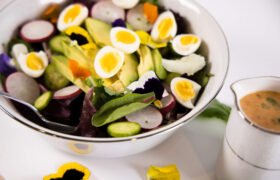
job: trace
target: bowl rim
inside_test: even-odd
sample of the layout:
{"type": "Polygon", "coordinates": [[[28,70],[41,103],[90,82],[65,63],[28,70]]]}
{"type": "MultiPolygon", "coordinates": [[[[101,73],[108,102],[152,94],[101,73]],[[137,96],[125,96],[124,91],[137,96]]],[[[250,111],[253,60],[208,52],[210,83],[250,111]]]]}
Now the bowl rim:
{"type": "MultiPolygon", "coordinates": [[[[221,90],[225,82],[226,78],[228,74],[230,59],[229,45],[225,34],[219,23],[216,20],[202,5],[193,0],[189,0],[189,2],[196,6],[204,12],[214,23],[220,32],[225,44],[226,54],[225,62],[226,61],[225,73],[216,92],[214,94],[206,103],[202,108],[188,118],[183,118],[188,115],[185,115],[175,121],[177,122],[172,123],[151,131],[139,134],[134,136],[119,138],[109,138],[87,137],[79,136],[66,134],[55,131],[41,126],[34,123],[30,121],[25,123],[26,120],[22,120],[11,113],[0,104],[0,109],[5,113],[11,118],[37,132],[41,134],[46,135],[50,137],[55,137],[60,139],[90,143],[115,143],[120,142],[133,141],[143,139],[154,136],[157,136],[163,133],[170,132],[180,127],[191,120],[205,110],[210,103],[214,100],[221,90]]],[[[0,10],[6,9],[11,3],[0,10]]],[[[11,1],[14,2],[16,1],[11,1]]]]}

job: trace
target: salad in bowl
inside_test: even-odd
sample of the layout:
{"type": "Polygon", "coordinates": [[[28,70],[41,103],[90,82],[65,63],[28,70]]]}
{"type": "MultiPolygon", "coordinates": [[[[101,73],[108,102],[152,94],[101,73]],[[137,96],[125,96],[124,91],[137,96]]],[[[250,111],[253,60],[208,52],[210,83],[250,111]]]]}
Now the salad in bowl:
{"type": "MultiPolygon", "coordinates": [[[[123,0],[106,0],[92,1],[74,0],[61,3],[36,4],[36,13],[26,15],[22,20],[18,20],[20,25],[10,25],[9,38],[0,38],[4,42],[3,51],[0,56],[0,70],[3,90],[11,95],[32,105],[47,119],[57,123],[76,127],[76,132],[69,134],[64,134],[27,120],[31,120],[32,116],[16,103],[11,104],[1,103],[2,109],[9,114],[17,114],[13,118],[34,129],[49,135],[79,142],[124,142],[137,139],[144,139],[174,129],[195,116],[204,109],[217,94],[223,83],[228,67],[228,59],[227,45],[222,32],[211,16],[202,8],[191,1],[184,2],[179,1],[123,0]],[[208,23],[214,26],[207,31],[200,25],[208,23]],[[218,55],[217,50],[225,51],[218,55]],[[212,43],[215,39],[219,43],[212,43]]],[[[137,151],[149,148],[159,143],[159,141],[137,151]]]]}

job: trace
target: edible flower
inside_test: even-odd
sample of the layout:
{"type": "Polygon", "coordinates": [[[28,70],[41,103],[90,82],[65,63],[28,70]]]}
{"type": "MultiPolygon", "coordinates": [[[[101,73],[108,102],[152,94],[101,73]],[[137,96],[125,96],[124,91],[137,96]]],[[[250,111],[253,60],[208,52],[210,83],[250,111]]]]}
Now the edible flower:
{"type": "Polygon", "coordinates": [[[74,162],[70,162],[63,165],[58,169],[57,173],[48,175],[43,178],[43,180],[52,180],[71,179],[75,179],[88,180],[90,177],[91,172],[90,172],[88,168],[78,163],[74,162]]]}
{"type": "Polygon", "coordinates": [[[180,174],[179,170],[178,170],[176,165],[172,164],[174,165],[163,166],[163,167],[154,166],[150,166],[147,172],[147,180],[180,180],[180,174]]]}
{"type": "Polygon", "coordinates": [[[162,48],[167,46],[167,43],[160,43],[153,41],[151,37],[147,32],[143,31],[136,31],[136,33],[139,37],[141,42],[141,44],[146,45],[152,48],[162,48]]]}
{"type": "Polygon", "coordinates": [[[16,72],[16,68],[13,66],[12,65],[12,60],[7,54],[3,53],[1,54],[0,55],[0,73],[1,73],[6,76],[7,76],[12,73],[15,72],[16,72]]]}
{"type": "Polygon", "coordinates": [[[69,60],[68,63],[68,65],[72,73],[75,78],[80,78],[84,80],[85,79],[91,75],[90,71],[86,68],[80,65],[77,61],[73,60],[69,60]]]}
{"type": "Polygon", "coordinates": [[[145,2],[143,6],[144,10],[144,13],[148,21],[152,24],[154,24],[158,17],[158,7],[155,5],[151,3],[147,2],[146,3],[145,2]]]}
{"type": "Polygon", "coordinates": [[[84,29],[78,26],[72,26],[68,28],[65,31],[65,32],[72,40],[76,40],[80,46],[85,45],[87,45],[89,43],[93,43],[93,41],[90,36],[88,32],[84,29]]]}
{"type": "Polygon", "coordinates": [[[112,23],[112,27],[122,27],[126,28],[126,24],[124,20],[122,19],[117,19],[112,23]]]}
{"type": "Polygon", "coordinates": [[[44,11],[41,16],[44,19],[48,20],[54,24],[57,23],[58,18],[59,14],[60,7],[59,4],[50,4],[44,11]]]}

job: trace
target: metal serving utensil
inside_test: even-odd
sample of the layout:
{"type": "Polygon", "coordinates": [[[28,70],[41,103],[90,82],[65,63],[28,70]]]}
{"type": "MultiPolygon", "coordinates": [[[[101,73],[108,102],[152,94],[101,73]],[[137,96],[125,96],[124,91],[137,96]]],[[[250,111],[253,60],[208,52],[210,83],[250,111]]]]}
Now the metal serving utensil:
{"type": "Polygon", "coordinates": [[[2,91],[0,91],[0,96],[11,100],[21,104],[22,105],[33,111],[34,113],[41,121],[45,126],[53,130],[58,131],[64,133],[72,134],[76,132],[77,130],[77,126],[72,126],[64,124],[51,121],[45,118],[34,106],[11,95],[2,91]]]}

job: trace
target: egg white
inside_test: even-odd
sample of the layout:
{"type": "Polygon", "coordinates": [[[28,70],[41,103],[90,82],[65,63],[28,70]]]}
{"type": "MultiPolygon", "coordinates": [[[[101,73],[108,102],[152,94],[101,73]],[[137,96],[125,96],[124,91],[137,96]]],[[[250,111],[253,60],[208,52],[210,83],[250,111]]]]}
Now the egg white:
{"type": "Polygon", "coordinates": [[[153,27],[151,34],[152,39],[157,42],[168,42],[169,40],[174,38],[177,32],[177,24],[174,16],[172,12],[170,11],[166,11],[162,13],[161,13],[157,19],[153,27]],[[158,27],[163,20],[167,18],[171,18],[173,22],[173,25],[170,30],[166,39],[160,39],[159,34],[158,27]]]}
{"type": "Polygon", "coordinates": [[[173,50],[180,55],[185,56],[189,55],[193,53],[199,48],[201,44],[201,40],[198,36],[191,34],[182,34],[177,36],[173,39],[172,44],[173,50]],[[181,42],[181,38],[185,36],[193,36],[197,38],[198,38],[198,42],[194,44],[183,45],[181,42]]]}
{"type": "Polygon", "coordinates": [[[114,29],[113,27],[110,33],[110,38],[113,46],[118,49],[126,53],[130,54],[136,52],[139,48],[140,44],[140,40],[138,35],[133,31],[125,28],[119,27],[115,27],[114,29]],[[135,42],[128,44],[118,41],[116,35],[119,31],[125,31],[131,34],[135,38],[135,42]]]}
{"type": "Polygon", "coordinates": [[[27,46],[21,43],[17,43],[19,44],[15,44],[12,48],[11,53],[13,57],[13,58],[18,59],[20,54],[27,54],[28,52],[28,48],[26,47],[27,46]]]}
{"type": "Polygon", "coordinates": [[[64,22],[64,18],[66,14],[69,10],[71,8],[75,5],[77,5],[77,4],[73,4],[68,6],[60,13],[57,24],[57,27],[59,31],[63,31],[67,29],[69,27],[73,26],[77,26],[81,25],[84,20],[88,17],[88,12],[89,14],[88,8],[81,4],[78,4],[79,5],[81,6],[81,10],[79,15],[71,22],[67,23],[64,22]]]}
{"type": "Polygon", "coordinates": [[[46,68],[48,65],[48,59],[46,53],[42,51],[38,52],[35,54],[42,60],[44,68],[40,70],[36,70],[30,69],[27,65],[27,58],[29,54],[25,54],[21,53],[18,57],[17,61],[21,70],[26,74],[31,77],[36,78],[40,77],[44,72],[46,68]]]}
{"type": "Polygon", "coordinates": [[[193,75],[200,70],[205,67],[206,63],[205,58],[202,56],[195,54],[191,54],[191,55],[180,58],[182,59],[176,60],[171,60],[163,59],[162,62],[163,67],[164,67],[167,71],[181,74],[185,74],[185,73],[190,76],[193,75]]]}
{"type": "Polygon", "coordinates": [[[139,0],[112,0],[112,1],[116,6],[126,9],[130,9],[134,7],[138,4],[139,0]]]}
{"type": "Polygon", "coordinates": [[[192,109],[194,108],[194,103],[201,88],[201,86],[197,83],[193,81],[186,78],[179,77],[175,77],[177,78],[172,79],[170,86],[172,94],[173,94],[178,102],[182,105],[187,108],[192,109]],[[180,98],[176,92],[175,89],[175,84],[180,81],[184,81],[189,82],[193,85],[193,89],[195,93],[195,95],[192,99],[185,101],[181,99],[180,98]]]}
{"type": "Polygon", "coordinates": [[[94,63],[94,67],[97,74],[102,78],[108,78],[112,77],[117,74],[119,70],[120,70],[124,63],[125,56],[123,52],[117,49],[110,46],[106,46],[99,50],[95,58],[94,63]],[[104,55],[108,54],[109,53],[115,53],[119,55],[120,59],[118,59],[118,63],[117,65],[112,72],[108,73],[103,70],[101,64],[100,65],[100,60],[102,59],[104,55]]]}

